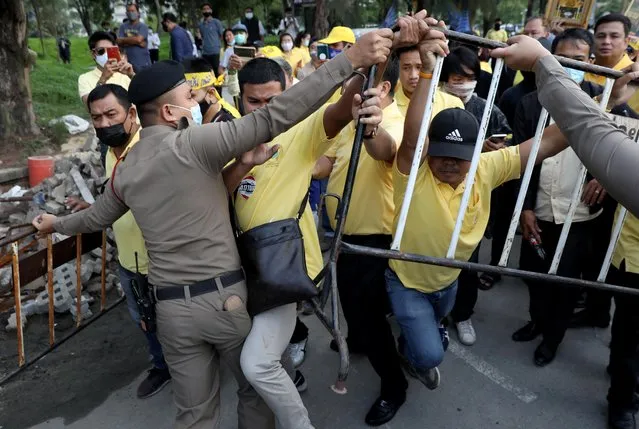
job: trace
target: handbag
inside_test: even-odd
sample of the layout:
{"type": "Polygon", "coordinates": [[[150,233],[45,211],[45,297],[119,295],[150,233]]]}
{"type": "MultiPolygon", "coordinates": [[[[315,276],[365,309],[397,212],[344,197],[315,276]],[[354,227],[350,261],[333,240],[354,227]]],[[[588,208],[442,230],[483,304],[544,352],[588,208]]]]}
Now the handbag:
{"type": "Polygon", "coordinates": [[[310,299],[318,295],[318,290],[313,281],[308,274],[306,264],[303,237],[299,225],[299,221],[306,207],[309,194],[307,192],[301,204],[296,217],[277,221],[258,226],[244,232],[240,230],[237,215],[231,200],[231,219],[236,236],[237,246],[245,273],[248,293],[247,298],[247,309],[250,315],[254,316],[260,313],[280,306],[310,299]]]}

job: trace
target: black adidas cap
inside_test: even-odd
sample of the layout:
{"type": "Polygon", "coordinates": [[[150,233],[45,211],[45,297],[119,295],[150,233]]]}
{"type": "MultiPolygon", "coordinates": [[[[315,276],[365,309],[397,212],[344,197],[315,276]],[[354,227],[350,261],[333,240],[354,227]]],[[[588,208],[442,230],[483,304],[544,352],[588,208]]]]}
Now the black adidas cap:
{"type": "Polygon", "coordinates": [[[475,117],[468,111],[458,108],[444,109],[432,119],[429,129],[429,135],[428,156],[434,156],[454,158],[471,161],[473,156],[474,148],[479,131],[479,124],[475,117]]]}

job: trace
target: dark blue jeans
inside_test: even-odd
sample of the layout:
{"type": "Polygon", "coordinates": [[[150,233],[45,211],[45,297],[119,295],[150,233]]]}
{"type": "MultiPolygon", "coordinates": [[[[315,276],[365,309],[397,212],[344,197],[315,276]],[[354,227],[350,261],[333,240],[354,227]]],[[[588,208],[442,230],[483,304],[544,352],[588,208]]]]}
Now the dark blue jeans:
{"type": "Polygon", "coordinates": [[[436,367],[443,361],[444,351],[439,327],[442,319],[449,314],[453,307],[457,291],[457,280],[447,287],[436,292],[424,293],[417,290],[405,287],[394,271],[389,268],[385,272],[386,286],[395,317],[401,329],[405,349],[400,351],[417,370],[426,370],[436,367]]]}
{"type": "MultiPolygon", "coordinates": [[[[131,316],[136,325],[140,326],[140,316],[131,287],[131,281],[134,277],[135,273],[131,272],[120,265],[119,270],[120,280],[121,286],[126,296],[128,309],[131,316]]],[[[168,368],[163,355],[162,348],[158,340],[156,333],[149,333],[143,331],[147,339],[149,350],[149,352],[153,358],[154,367],[164,370],[168,368]]]]}

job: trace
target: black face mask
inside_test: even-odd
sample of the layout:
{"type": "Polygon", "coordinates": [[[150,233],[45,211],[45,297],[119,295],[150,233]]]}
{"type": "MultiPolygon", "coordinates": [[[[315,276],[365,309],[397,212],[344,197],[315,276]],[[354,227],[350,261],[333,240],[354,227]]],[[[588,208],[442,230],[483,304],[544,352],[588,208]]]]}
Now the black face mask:
{"type": "Polygon", "coordinates": [[[96,128],[96,135],[99,140],[104,144],[110,147],[119,147],[126,144],[128,142],[130,137],[130,133],[127,133],[122,122],[108,127],[102,128],[96,128]]]}
{"type": "Polygon", "coordinates": [[[501,24],[494,24],[494,29],[497,31],[499,31],[501,26],[501,24]]]}
{"type": "Polygon", "coordinates": [[[210,12],[203,12],[203,16],[206,18],[211,17],[212,15],[212,13],[210,12]]]}
{"type": "Polygon", "coordinates": [[[203,116],[204,115],[205,115],[210,106],[210,104],[204,100],[203,101],[199,103],[200,108],[203,116]]]}
{"type": "Polygon", "coordinates": [[[164,32],[169,32],[169,30],[167,24],[163,23],[162,22],[162,27],[164,32]]]}

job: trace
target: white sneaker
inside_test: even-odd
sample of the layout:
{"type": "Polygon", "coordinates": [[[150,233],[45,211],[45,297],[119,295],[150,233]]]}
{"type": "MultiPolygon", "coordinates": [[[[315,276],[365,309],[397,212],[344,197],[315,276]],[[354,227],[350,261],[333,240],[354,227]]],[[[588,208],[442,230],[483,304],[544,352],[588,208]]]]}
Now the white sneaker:
{"type": "Polygon", "coordinates": [[[294,368],[298,368],[304,362],[305,358],[306,346],[308,341],[308,337],[302,341],[298,343],[289,343],[283,355],[292,361],[291,362],[294,368]]]}
{"type": "Polygon", "coordinates": [[[458,335],[459,341],[464,345],[469,346],[473,345],[476,341],[476,333],[473,325],[471,319],[456,323],[456,327],[458,335]]]}

